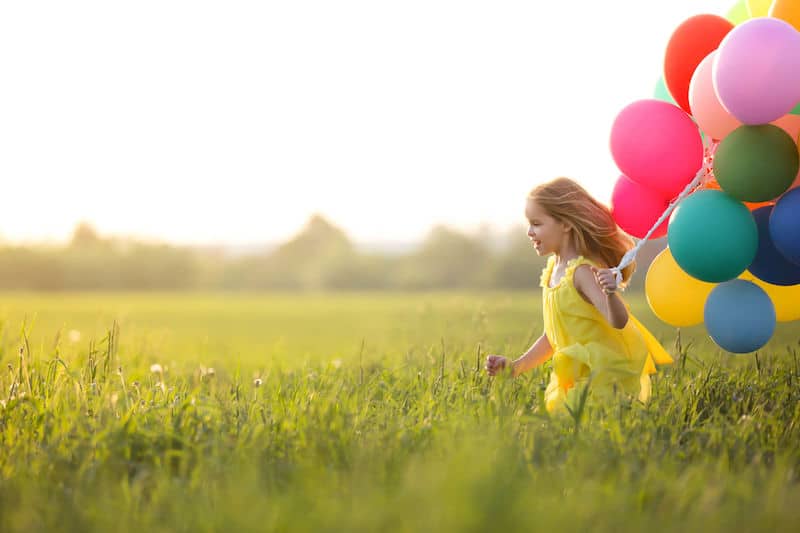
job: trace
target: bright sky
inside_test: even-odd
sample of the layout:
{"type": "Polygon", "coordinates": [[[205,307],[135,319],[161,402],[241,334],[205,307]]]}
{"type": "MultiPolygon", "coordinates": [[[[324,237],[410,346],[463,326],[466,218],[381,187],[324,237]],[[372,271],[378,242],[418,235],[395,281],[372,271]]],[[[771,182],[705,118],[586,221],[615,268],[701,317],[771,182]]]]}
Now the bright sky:
{"type": "Polygon", "coordinates": [[[256,243],[285,239],[299,230],[312,212],[322,213],[358,241],[415,240],[438,222],[470,231],[483,222],[499,230],[523,221],[524,196],[536,183],[560,175],[574,177],[606,203],[618,173],[608,150],[609,129],[617,113],[631,101],[650,97],[661,72],[664,50],[670,34],[685,18],[702,13],[725,14],[735,0],[494,1],[440,0],[141,1],[27,1],[2,3],[0,10],[0,236],[6,240],[66,240],[79,220],[90,220],[102,234],[130,235],[179,243],[256,243]]]}

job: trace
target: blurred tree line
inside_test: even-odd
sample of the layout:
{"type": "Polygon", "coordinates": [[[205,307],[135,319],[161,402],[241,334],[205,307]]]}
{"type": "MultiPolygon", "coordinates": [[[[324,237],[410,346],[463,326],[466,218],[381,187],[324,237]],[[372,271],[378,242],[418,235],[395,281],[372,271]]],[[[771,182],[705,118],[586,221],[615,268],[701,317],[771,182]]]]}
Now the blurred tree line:
{"type": "MultiPolygon", "coordinates": [[[[208,249],[139,242],[131,239],[103,238],[88,224],[80,223],[66,246],[0,246],[0,289],[47,290],[421,290],[432,289],[531,289],[537,287],[544,260],[535,254],[522,226],[499,237],[483,232],[471,235],[442,226],[434,227],[416,248],[404,253],[361,252],[343,231],[319,215],[314,215],[295,237],[268,251],[235,257],[220,249],[208,249]]],[[[642,288],[647,265],[665,245],[663,240],[650,243],[642,250],[632,288],[642,288]]]]}

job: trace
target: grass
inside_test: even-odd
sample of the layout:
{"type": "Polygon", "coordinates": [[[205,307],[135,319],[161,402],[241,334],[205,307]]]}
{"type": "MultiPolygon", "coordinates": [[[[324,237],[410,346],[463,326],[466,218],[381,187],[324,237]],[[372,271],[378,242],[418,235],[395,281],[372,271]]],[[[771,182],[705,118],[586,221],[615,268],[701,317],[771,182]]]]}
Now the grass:
{"type": "Polygon", "coordinates": [[[422,294],[195,295],[191,294],[5,294],[1,299],[0,388],[0,531],[309,531],[532,530],[653,531],[686,530],[725,531],[794,530],[800,516],[800,370],[797,324],[781,324],[775,338],[756,356],[732,356],[715,349],[698,327],[683,331],[677,345],[674,330],[658,323],[636,295],[631,300],[636,313],[679,359],[655,378],[653,402],[643,405],[623,399],[603,405],[590,398],[575,417],[550,418],[540,409],[549,368],[538,369],[514,380],[486,378],[481,365],[486,352],[519,354],[541,329],[540,304],[536,293],[422,294]]]}

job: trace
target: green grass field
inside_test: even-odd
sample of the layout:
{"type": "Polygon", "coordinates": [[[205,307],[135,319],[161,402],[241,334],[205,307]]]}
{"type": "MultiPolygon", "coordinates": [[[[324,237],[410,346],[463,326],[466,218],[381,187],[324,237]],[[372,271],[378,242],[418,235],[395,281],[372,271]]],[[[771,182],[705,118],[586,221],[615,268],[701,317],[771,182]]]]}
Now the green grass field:
{"type": "Polygon", "coordinates": [[[631,296],[633,310],[677,358],[676,364],[662,370],[654,381],[654,399],[647,406],[621,399],[609,405],[589,400],[577,416],[551,419],[539,408],[550,367],[543,367],[514,380],[488,378],[481,368],[487,352],[518,356],[542,330],[539,292],[522,293],[318,294],[2,294],[0,300],[0,531],[483,531],[490,530],[693,531],[793,531],[800,520],[800,323],[780,324],[774,339],[756,355],[733,356],[716,349],[699,326],[677,333],[651,315],[642,297],[631,296]]]}

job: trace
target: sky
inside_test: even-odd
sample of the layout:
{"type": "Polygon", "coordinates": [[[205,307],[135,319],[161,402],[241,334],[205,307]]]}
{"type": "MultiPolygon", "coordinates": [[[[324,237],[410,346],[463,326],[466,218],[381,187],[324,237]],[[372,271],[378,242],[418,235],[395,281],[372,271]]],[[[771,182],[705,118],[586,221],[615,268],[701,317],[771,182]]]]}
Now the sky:
{"type": "Polygon", "coordinates": [[[320,213],[361,243],[420,240],[437,223],[470,233],[480,226],[501,230],[523,223],[524,196],[537,183],[562,175],[574,178],[606,204],[618,174],[607,145],[615,115],[632,101],[653,96],[669,35],[683,20],[700,13],[726,14],[734,0],[515,1],[423,0],[149,1],[25,1],[0,4],[0,239],[6,242],[66,241],[79,221],[89,221],[100,233],[185,244],[220,243],[236,245],[281,241],[298,232],[312,213],[320,213]]]}

